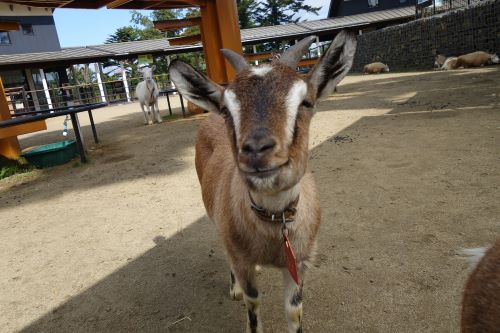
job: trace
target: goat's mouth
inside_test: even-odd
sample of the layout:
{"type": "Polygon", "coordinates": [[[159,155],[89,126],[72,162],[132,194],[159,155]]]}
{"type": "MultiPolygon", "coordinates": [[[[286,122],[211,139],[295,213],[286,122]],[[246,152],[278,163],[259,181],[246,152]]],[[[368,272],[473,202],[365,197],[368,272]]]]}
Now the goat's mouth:
{"type": "Polygon", "coordinates": [[[248,177],[267,178],[271,177],[277,174],[281,169],[287,165],[288,165],[289,161],[277,166],[268,168],[240,168],[244,175],[248,177]]]}

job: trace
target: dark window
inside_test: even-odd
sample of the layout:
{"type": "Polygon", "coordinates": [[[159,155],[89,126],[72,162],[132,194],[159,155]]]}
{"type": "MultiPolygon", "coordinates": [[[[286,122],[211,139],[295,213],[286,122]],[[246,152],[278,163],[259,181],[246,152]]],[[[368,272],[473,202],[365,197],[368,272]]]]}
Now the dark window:
{"type": "Polygon", "coordinates": [[[377,7],[378,7],[378,0],[368,0],[368,5],[370,8],[377,7]]]}
{"type": "Polygon", "coordinates": [[[30,24],[22,24],[21,26],[23,34],[26,35],[33,35],[33,26],[30,24]]]}
{"type": "Polygon", "coordinates": [[[8,32],[4,32],[0,31],[0,45],[10,45],[11,43],[10,37],[8,32]]]}

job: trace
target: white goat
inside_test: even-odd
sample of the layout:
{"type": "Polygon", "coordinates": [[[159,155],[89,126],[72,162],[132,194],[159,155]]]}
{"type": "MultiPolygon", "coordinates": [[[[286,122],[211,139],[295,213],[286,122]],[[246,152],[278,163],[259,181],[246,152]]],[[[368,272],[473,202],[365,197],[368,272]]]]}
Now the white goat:
{"type": "Polygon", "coordinates": [[[139,70],[142,75],[144,80],[139,83],[136,88],[136,96],[139,100],[140,105],[144,116],[144,122],[149,125],[153,124],[154,119],[156,118],[157,122],[161,124],[162,120],[159,111],[158,102],[159,90],[157,85],[153,78],[153,73],[155,66],[151,67],[144,67],[139,70]],[[147,113],[144,108],[146,105],[147,113]]]}

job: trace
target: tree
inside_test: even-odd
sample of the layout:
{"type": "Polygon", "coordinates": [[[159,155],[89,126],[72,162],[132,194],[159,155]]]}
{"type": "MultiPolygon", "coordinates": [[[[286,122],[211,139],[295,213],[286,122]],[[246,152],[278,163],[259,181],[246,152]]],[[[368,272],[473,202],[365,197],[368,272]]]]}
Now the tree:
{"type": "Polygon", "coordinates": [[[256,26],[255,19],[258,7],[258,3],[254,0],[237,0],[237,8],[239,20],[239,24],[241,29],[251,28],[256,26]]]}
{"type": "Polygon", "coordinates": [[[256,13],[256,22],[261,26],[279,25],[298,22],[300,20],[300,16],[294,17],[301,11],[309,12],[317,15],[321,7],[314,7],[304,4],[304,0],[262,0],[259,4],[256,13]]]}
{"type": "Polygon", "coordinates": [[[131,26],[126,26],[124,27],[118,28],[115,33],[111,35],[106,39],[105,43],[107,43],[126,42],[139,40],[141,36],[137,28],[135,28],[131,26]]]}

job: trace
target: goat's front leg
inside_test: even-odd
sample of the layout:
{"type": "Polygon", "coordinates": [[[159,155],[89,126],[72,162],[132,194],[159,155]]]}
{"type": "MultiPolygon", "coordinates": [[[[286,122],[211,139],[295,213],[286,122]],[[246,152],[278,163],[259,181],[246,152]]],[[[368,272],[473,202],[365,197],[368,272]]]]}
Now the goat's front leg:
{"type": "Polygon", "coordinates": [[[148,123],[148,117],[146,112],[144,108],[144,104],[140,103],[141,109],[143,113],[144,117],[144,124],[147,125],[148,123]]]}
{"type": "Polygon", "coordinates": [[[301,282],[300,286],[297,285],[291,276],[288,270],[285,269],[282,271],[283,275],[284,286],[285,300],[285,307],[286,315],[288,326],[288,333],[303,333],[302,325],[303,307],[302,308],[303,290],[303,281],[305,269],[301,268],[303,269],[299,269],[299,277],[301,278],[301,282]]]}
{"type": "Polygon", "coordinates": [[[154,104],[155,113],[157,120],[158,123],[162,123],[162,120],[159,109],[158,100],[156,100],[154,104]]]}
{"type": "Polygon", "coordinates": [[[243,296],[247,309],[247,322],[246,333],[263,333],[262,323],[260,315],[260,295],[257,289],[255,275],[255,265],[250,267],[234,267],[233,270],[236,280],[243,291],[243,296]]]}
{"type": "Polygon", "coordinates": [[[148,125],[152,125],[153,123],[153,119],[154,119],[151,114],[152,106],[148,105],[146,105],[147,117],[148,125]]]}

